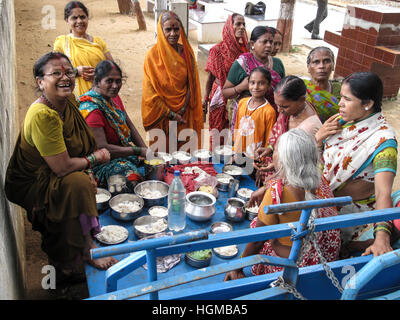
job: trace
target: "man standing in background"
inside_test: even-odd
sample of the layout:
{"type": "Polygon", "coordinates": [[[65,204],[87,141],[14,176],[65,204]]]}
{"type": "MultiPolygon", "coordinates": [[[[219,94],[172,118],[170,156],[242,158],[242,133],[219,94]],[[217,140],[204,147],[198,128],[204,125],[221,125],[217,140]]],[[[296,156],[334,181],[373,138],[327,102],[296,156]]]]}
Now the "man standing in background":
{"type": "Polygon", "coordinates": [[[306,25],[303,27],[311,33],[311,39],[315,39],[322,40],[322,39],[319,35],[319,28],[322,21],[327,17],[328,13],[327,7],[328,3],[328,0],[317,0],[318,9],[317,10],[316,18],[306,25]]]}

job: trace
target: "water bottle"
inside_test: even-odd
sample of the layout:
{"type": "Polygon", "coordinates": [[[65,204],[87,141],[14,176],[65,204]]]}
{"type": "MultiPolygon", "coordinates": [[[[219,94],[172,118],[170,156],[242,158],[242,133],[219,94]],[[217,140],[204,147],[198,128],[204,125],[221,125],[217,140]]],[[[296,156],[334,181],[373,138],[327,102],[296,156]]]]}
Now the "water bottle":
{"type": "Polygon", "coordinates": [[[186,218],[185,203],[186,191],[184,186],[180,178],[180,171],[176,170],[174,173],[174,178],[169,188],[168,197],[168,228],[174,232],[178,232],[184,229],[186,225],[186,218]]]}

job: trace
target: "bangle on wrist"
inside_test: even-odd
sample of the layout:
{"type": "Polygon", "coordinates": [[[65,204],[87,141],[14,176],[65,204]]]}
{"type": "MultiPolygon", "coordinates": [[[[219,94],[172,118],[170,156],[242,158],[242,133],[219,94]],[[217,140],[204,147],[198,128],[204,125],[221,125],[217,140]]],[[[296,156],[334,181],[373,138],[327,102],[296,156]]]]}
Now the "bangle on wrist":
{"type": "Polygon", "coordinates": [[[272,145],[268,145],[267,148],[272,149],[270,150],[274,151],[274,147],[272,145]]]}
{"type": "Polygon", "coordinates": [[[87,162],[87,167],[85,168],[91,168],[91,163],[89,159],[87,158],[89,157],[84,157],[84,158],[87,162]]]}
{"type": "Polygon", "coordinates": [[[391,236],[391,230],[387,227],[383,225],[379,225],[375,227],[374,228],[374,233],[373,231],[374,238],[376,237],[376,233],[379,231],[383,231],[384,232],[390,236],[391,236]]]}
{"type": "Polygon", "coordinates": [[[132,146],[133,154],[136,155],[141,155],[141,147],[136,146],[132,146]]]}

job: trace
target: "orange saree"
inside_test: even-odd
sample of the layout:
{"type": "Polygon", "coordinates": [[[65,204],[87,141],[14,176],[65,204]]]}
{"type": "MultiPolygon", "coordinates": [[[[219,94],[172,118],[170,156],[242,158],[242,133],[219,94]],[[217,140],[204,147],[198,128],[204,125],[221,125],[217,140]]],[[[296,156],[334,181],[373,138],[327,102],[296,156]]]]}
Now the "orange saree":
{"type": "MultiPolygon", "coordinates": [[[[185,35],[182,26],[179,42],[183,47],[183,54],[181,55],[170,45],[164,35],[160,19],[157,26],[157,43],[147,52],[144,63],[143,89],[142,100],[142,117],[143,125],[146,131],[154,129],[160,129],[166,134],[166,151],[170,152],[169,129],[170,122],[169,117],[170,110],[177,114],[184,106],[187,90],[190,90],[190,101],[186,107],[183,117],[187,124],[177,124],[177,135],[172,138],[179,138],[179,133],[184,129],[190,128],[194,130],[197,135],[198,142],[197,147],[201,147],[201,134],[204,126],[203,121],[203,115],[201,97],[201,91],[197,66],[193,51],[185,35]]],[[[188,139],[184,141],[178,141],[177,146],[182,146],[188,139]]]]}

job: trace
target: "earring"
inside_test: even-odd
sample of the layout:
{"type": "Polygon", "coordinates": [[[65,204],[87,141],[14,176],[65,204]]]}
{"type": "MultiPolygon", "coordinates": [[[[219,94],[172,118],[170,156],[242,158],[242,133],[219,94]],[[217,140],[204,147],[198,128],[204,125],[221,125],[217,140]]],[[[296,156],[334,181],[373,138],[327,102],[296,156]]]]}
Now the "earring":
{"type": "Polygon", "coordinates": [[[252,46],[251,49],[254,50],[254,46],[252,46]]]}
{"type": "Polygon", "coordinates": [[[365,111],[368,111],[370,109],[367,107],[365,107],[365,111]]]}

